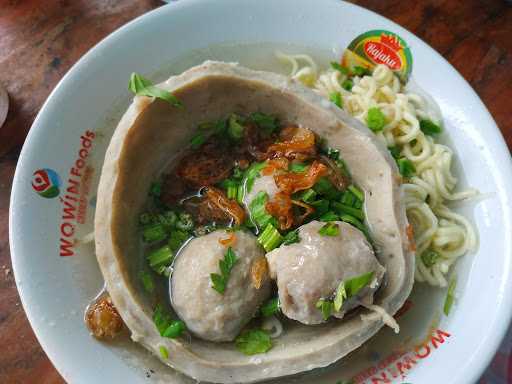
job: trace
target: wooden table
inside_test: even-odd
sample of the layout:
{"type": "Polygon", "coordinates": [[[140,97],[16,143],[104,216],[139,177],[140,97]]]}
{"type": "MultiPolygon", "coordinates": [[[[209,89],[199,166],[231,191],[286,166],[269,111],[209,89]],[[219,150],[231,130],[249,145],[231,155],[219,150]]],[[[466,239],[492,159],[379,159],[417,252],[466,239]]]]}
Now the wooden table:
{"type": "MultiPolygon", "coordinates": [[[[64,382],[50,362],[36,340],[22,309],[11,270],[8,236],[8,201],[16,163],[24,140],[34,118],[45,99],[60,79],[81,56],[101,39],[131,19],[163,4],[155,0],[99,0],[77,1],[38,0],[16,1],[0,0],[0,82],[8,89],[11,105],[6,123],[0,129],[0,347],[0,383],[32,383],[51,384],[64,382]]],[[[510,148],[512,148],[512,23],[512,6],[501,0],[433,0],[412,2],[399,0],[356,0],[352,2],[376,11],[409,29],[436,49],[468,80],[487,106],[501,129],[510,148]]]]}

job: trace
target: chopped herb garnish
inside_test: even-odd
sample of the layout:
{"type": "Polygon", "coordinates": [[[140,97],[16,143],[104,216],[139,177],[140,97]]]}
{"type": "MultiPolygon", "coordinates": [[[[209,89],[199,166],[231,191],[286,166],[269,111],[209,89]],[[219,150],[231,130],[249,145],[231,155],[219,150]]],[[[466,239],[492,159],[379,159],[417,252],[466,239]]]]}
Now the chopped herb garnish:
{"type": "Polygon", "coordinates": [[[144,288],[147,293],[153,293],[155,288],[153,279],[150,273],[146,271],[141,270],[139,273],[139,278],[144,288]]]}
{"type": "Polygon", "coordinates": [[[162,247],[154,250],[149,253],[147,257],[148,262],[150,267],[159,273],[162,273],[166,267],[170,265],[173,259],[174,255],[171,249],[168,245],[162,247]]]}
{"type": "Polygon", "coordinates": [[[171,232],[170,237],[168,241],[168,244],[171,250],[175,253],[181,248],[181,247],[190,237],[189,233],[179,230],[175,230],[171,232]]]}
{"type": "Polygon", "coordinates": [[[228,124],[228,134],[231,138],[235,140],[239,140],[243,137],[244,131],[245,130],[244,126],[240,124],[239,120],[239,116],[232,114],[229,119],[228,124]]]}
{"type": "Polygon", "coordinates": [[[268,317],[278,313],[280,308],[279,300],[277,297],[267,301],[267,302],[263,304],[260,310],[262,315],[265,317],[268,317]]]}
{"type": "Polygon", "coordinates": [[[180,212],[178,221],[176,223],[176,228],[183,231],[191,231],[194,226],[194,224],[192,216],[188,213],[181,213],[180,212]]]}
{"type": "Polygon", "coordinates": [[[165,331],[172,320],[170,317],[164,310],[160,304],[158,304],[155,308],[153,315],[153,321],[157,329],[162,336],[165,331]]]}
{"type": "Polygon", "coordinates": [[[360,77],[367,75],[370,75],[371,73],[367,68],[360,66],[354,66],[352,70],[353,74],[360,77]]]}
{"type": "Polygon", "coordinates": [[[321,199],[311,202],[310,204],[314,209],[315,207],[315,217],[319,217],[323,214],[327,212],[329,209],[329,201],[325,199],[321,199]]]}
{"type": "Polygon", "coordinates": [[[368,239],[368,234],[367,230],[361,221],[351,215],[347,214],[342,214],[344,215],[340,215],[340,220],[347,223],[352,225],[358,229],[365,234],[368,239]]]}
{"type": "Polygon", "coordinates": [[[332,92],[329,97],[330,101],[340,108],[342,108],[342,104],[343,102],[342,97],[340,92],[332,92]]]}
{"type": "Polygon", "coordinates": [[[302,173],[306,171],[309,167],[309,165],[301,163],[291,163],[289,167],[289,169],[291,172],[298,173],[302,173]]]}
{"type": "Polygon", "coordinates": [[[420,119],[420,128],[423,133],[431,136],[439,134],[443,131],[441,127],[430,120],[426,119],[422,119],[421,121],[420,119]]]}
{"type": "Polygon", "coordinates": [[[147,243],[152,243],[161,241],[167,238],[167,232],[162,224],[158,223],[145,227],[143,230],[143,241],[147,243]]]}
{"type": "Polygon", "coordinates": [[[337,224],[333,222],[329,222],[323,226],[319,229],[318,233],[323,236],[329,236],[333,237],[339,235],[340,231],[338,224],[337,224]]]}
{"type": "Polygon", "coordinates": [[[449,314],[455,299],[456,278],[454,275],[451,280],[448,288],[447,293],[444,304],[443,311],[446,316],[450,315],[449,314]]]}
{"type": "Polygon", "coordinates": [[[354,206],[355,203],[357,199],[355,195],[349,190],[346,190],[341,197],[340,202],[343,204],[350,206],[354,206]]]}
{"type": "Polygon", "coordinates": [[[136,73],[132,73],[129,82],[128,89],[137,95],[153,97],[161,99],[168,102],[172,105],[176,107],[183,108],[183,104],[171,93],[167,91],[157,87],[153,85],[151,81],[136,73]]]}
{"type": "Polygon", "coordinates": [[[190,143],[192,149],[197,149],[206,141],[206,137],[201,133],[200,132],[196,134],[191,138],[190,143]]]}
{"type": "Polygon", "coordinates": [[[335,160],[339,160],[340,156],[340,154],[339,150],[329,147],[328,149],[327,147],[326,155],[331,159],[337,161],[335,160]]]}
{"type": "Polygon", "coordinates": [[[151,224],[153,221],[153,215],[152,215],[149,213],[142,213],[139,217],[139,223],[144,226],[145,225],[151,224]]]}
{"type": "Polygon", "coordinates": [[[332,314],[334,307],[334,306],[333,302],[323,299],[321,299],[317,301],[316,306],[322,313],[324,321],[325,320],[327,320],[332,314]]]}
{"type": "Polygon", "coordinates": [[[399,147],[395,146],[391,147],[388,147],[388,149],[394,159],[397,160],[400,156],[401,151],[399,147]]]}
{"type": "Polygon", "coordinates": [[[342,65],[336,62],[331,62],[330,64],[332,68],[341,72],[342,74],[347,75],[349,74],[349,72],[348,68],[341,66],[342,65]]]}
{"type": "Polygon", "coordinates": [[[347,214],[351,215],[360,220],[364,220],[364,215],[361,209],[357,209],[347,205],[333,201],[330,205],[333,210],[340,215],[347,214]]]}
{"type": "Polygon", "coordinates": [[[186,329],[185,324],[183,321],[179,320],[173,320],[167,327],[163,333],[162,336],[168,338],[176,338],[180,336],[185,330],[186,329]]]}
{"type": "Polygon", "coordinates": [[[397,161],[398,168],[401,175],[406,178],[409,178],[415,174],[415,168],[413,164],[409,159],[405,158],[399,158],[397,161]]]}
{"type": "Polygon", "coordinates": [[[265,228],[270,221],[272,220],[272,216],[266,211],[266,204],[268,200],[268,196],[266,192],[260,191],[251,202],[249,205],[249,209],[252,221],[256,224],[258,228],[265,228]]]}
{"type": "Polygon", "coordinates": [[[156,182],[151,183],[149,191],[149,195],[155,197],[161,197],[162,183],[158,181],[156,182]]]}
{"type": "Polygon", "coordinates": [[[255,179],[260,176],[260,171],[266,166],[266,162],[262,162],[258,163],[254,163],[245,171],[244,182],[246,190],[247,193],[251,192],[255,179]]]}
{"type": "Polygon", "coordinates": [[[357,199],[362,202],[364,201],[364,195],[363,191],[354,185],[350,185],[348,188],[349,191],[352,192],[357,199]]]}
{"type": "Polygon", "coordinates": [[[168,227],[172,227],[175,226],[178,218],[175,212],[170,210],[166,211],[162,214],[158,215],[158,221],[163,225],[168,227]]]}
{"type": "Polygon", "coordinates": [[[210,275],[212,283],[212,288],[221,294],[223,294],[225,291],[231,271],[238,260],[234,252],[231,247],[228,247],[223,259],[219,261],[219,267],[221,274],[212,273],[210,275]]]}
{"type": "Polygon", "coordinates": [[[169,354],[167,348],[164,346],[159,346],[159,348],[160,354],[163,359],[167,359],[169,358],[169,354]]]}
{"type": "Polygon", "coordinates": [[[305,190],[301,193],[299,198],[304,202],[309,203],[313,201],[317,195],[316,191],[310,188],[310,189],[305,190]]]}
{"type": "Polygon", "coordinates": [[[277,229],[270,223],[268,223],[263,232],[258,236],[257,241],[262,245],[266,252],[269,252],[274,249],[278,247],[283,242],[283,238],[277,229]]]}
{"type": "Polygon", "coordinates": [[[247,330],[243,332],[236,338],[235,343],[238,350],[247,355],[252,355],[266,352],[272,348],[272,344],[270,336],[267,331],[262,330],[255,329],[251,330],[247,330]]]}
{"type": "Polygon", "coordinates": [[[348,91],[351,91],[353,86],[353,81],[349,79],[345,79],[342,84],[342,88],[343,88],[348,91]]]}
{"type": "Polygon", "coordinates": [[[380,109],[381,108],[375,107],[373,107],[368,109],[367,116],[367,125],[373,132],[377,132],[382,131],[386,123],[386,119],[385,116],[380,109]]]}
{"type": "Polygon", "coordinates": [[[298,229],[288,232],[283,238],[283,245],[289,245],[291,244],[300,242],[299,234],[298,233],[298,229]]]}
{"type": "Polygon", "coordinates": [[[257,112],[250,115],[250,120],[256,124],[261,130],[264,136],[267,137],[271,135],[278,127],[278,122],[276,117],[259,112],[257,112]]]}
{"type": "Polygon", "coordinates": [[[342,280],[338,286],[335,293],[335,297],[333,303],[335,312],[339,312],[340,311],[342,307],[345,300],[348,297],[344,282],[342,280]]]}
{"type": "Polygon", "coordinates": [[[436,263],[440,258],[441,256],[436,251],[429,249],[428,249],[421,254],[421,259],[426,267],[431,267],[436,264],[436,263]]]}
{"type": "Polygon", "coordinates": [[[323,195],[328,199],[332,199],[336,198],[339,193],[337,189],[327,177],[324,176],[318,179],[318,180],[313,187],[313,188],[318,194],[323,195]]]}
{"type": "Polygon", "coordinates": [[[373,278],[375,273],[372,271],[349,279],[344,282],[347,297],[352,297],[356,295],[365,287],[371,282],[373,278]]]}
{"type": "Polygon", "coordinates": [[[334,221],[338,220],[338,215],[337,215],[332,211],[328,211],[319,217],[319,221],[328,222],[334,221]]]}

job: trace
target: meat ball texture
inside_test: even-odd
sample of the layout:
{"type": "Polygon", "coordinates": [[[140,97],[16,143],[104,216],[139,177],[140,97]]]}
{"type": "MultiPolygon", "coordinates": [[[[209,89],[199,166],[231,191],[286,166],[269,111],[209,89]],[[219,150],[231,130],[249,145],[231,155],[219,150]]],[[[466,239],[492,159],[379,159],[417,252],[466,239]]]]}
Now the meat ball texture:
{"type": "Polygon", "coordinates": [[[232,239],[233,233],[222,230],[218,230],[204,236],[198,237],[190,241],[176,259],[171,278],[171,303],[176,313],[185,323],[188,329],[195,335],[200,338],[211,341],[232,341],[258,310],[260,306],[270,295],[270,279],[268,273],[259,280],[260,287],[252,281],[252,267],[261,264],[261,259],[265,260],[263,250],[258,243],[254,235],[241,231],[234,232],[235,238],[231,246],[236,256],[237,260],[232,269],[223,294],[213,289],[210,274],[215,273],[220,274],[219,261],[223,259],[228,249],[227,245],[220,244],[222,240],[232,239]]]}
{"type": "Polygon", "coordinates": [[[316,306],[319,299],[330,297],[335,291],[340,282],[372,271],[376,273],[371,284],[361,290],[355,298],[347,299],[340,311],[332,314],[341,319],[347,311],[359,305],[359,300],[371,305],[373,298],[373,294],[382,279],[385,271],[376,258],[370,245],[362,232],[347,223],[335,222],[339,227],[339,234],[335,236],[320,235],[319,231],[326,223],[313,221],[299,228],[299,234],[300,242],[278,248],[266,254],[271,278],[276,279],[281,309],[284,315],[305,324],[319,324],[325,322],[321,312],[316,306]]]}

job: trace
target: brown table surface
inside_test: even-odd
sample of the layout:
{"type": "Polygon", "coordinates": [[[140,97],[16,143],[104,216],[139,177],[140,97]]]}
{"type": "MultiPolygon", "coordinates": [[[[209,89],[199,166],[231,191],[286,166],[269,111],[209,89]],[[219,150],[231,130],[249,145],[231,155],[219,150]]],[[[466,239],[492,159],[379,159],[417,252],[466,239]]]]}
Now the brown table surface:
{"type": "MultiPolygon", "coordinates": [[[[8,211],[11,183],[20,150],[34,118],[46,97],[69,68],[87,51],[101,39],[131,19],[163,4],[155,0],[93,0],[83,1],[49,0],[43,1],[35,0],[17,1],[0,0],[0,81],[8,90],[11,103],[7,121],[0,129],[0,347],[0,383],[36,383],[51,384],[64,382],[48,359],[34,336],[20,303],[11,269],[8,235],[8,211]]],[[[468,80],[491,112],[511,148],[512,142],[512,6],[501,0],[430,0],[426,1],[378,0],[356,0],[352,2],[373,10],[400,24],[424,40],[440,53],[468,80]]]]}

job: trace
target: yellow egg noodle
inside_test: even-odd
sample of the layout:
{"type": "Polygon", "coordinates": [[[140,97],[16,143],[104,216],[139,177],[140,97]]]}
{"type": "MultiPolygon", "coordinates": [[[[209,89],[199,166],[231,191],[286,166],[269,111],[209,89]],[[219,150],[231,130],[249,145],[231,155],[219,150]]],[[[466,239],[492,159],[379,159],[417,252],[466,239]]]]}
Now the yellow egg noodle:
{"type": "Polygon", "coordinates": [[[388,147],[397,146],[400,150],[400,155],[410,160],[416,169],[415,175],[408,180],[403,186],[407,215],[414,229],[417,251],[417,258],[415,276],[416,281],[426,282],[434,286],[447,287],[447,274],[455,259],[477,248],[477,237],[473,226],[466,218],[450,209],[446,204],[451,201],[462,200],[475,196],[478,192],[473,189],[456,192],[457,179],[451,172],[453,153],[451,149],[423,133],[420,128],[420,119],[428,119],[439,125],[441,119],[428,105],[427,101],[420,95],[412,92],[402,85],[399,80],[386,65],[378,65],[370,75],[352,77],[353,85],[350,92],[341,86],[348,76],[332,68],[319,72],[318,67],[309,55],[288,55],[281,52],[275,52],[279,60],[293,66],[289,76],[300,81],[327,98],[334,92],[340,92],[343,102],[342,108],[365,124],[369,108],[378,107],[386,118],[386,126],[375,135],[388,147]],[[434,250],[440,257],[427,267],[421,255],[428,250],[434,250]]]}

